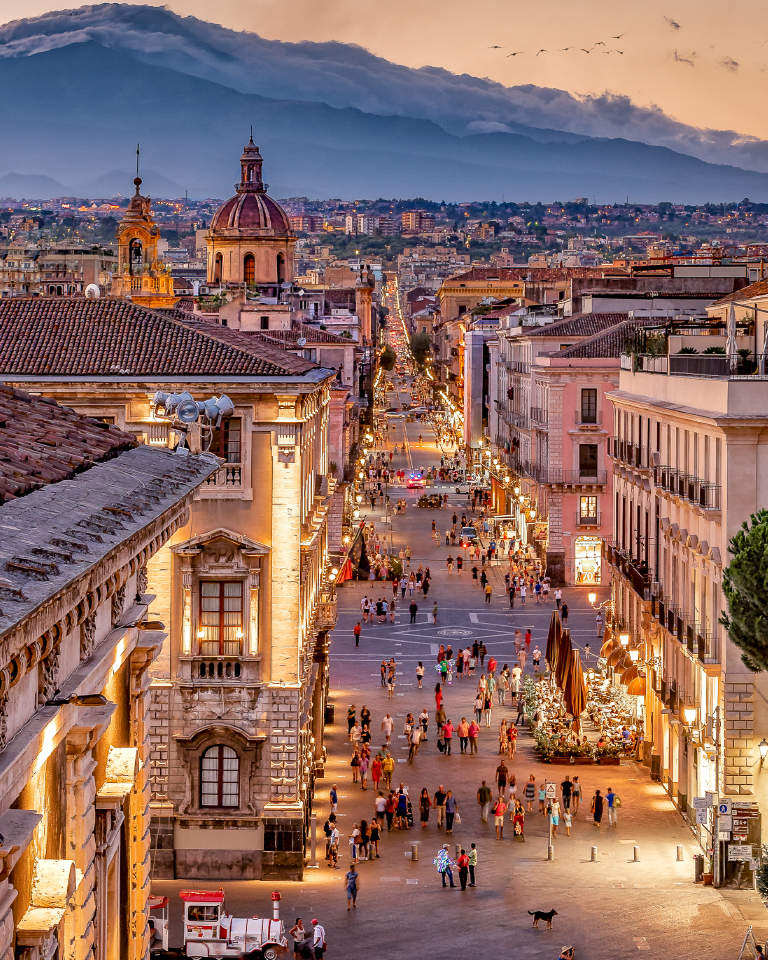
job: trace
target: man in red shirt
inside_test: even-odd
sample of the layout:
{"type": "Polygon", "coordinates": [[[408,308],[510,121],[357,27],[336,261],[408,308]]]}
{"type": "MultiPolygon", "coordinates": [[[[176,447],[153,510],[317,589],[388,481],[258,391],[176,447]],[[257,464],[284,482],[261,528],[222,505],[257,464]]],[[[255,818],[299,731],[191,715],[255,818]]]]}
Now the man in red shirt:
{"type": "Polygon", "coordinates": [[[492,655],[488,661],[488,673],[494,673],[496,669],[497,665],[497,661],[492,655]]]}
{"type": "Polygon", "coordinates": [[[359,621],[354,625],[353,631],[355,642],[355,646],[359,648],[359,642],[361,631],[361,626],[359,621]]]}
{"type": "Polygon", "coordinates": [[[467,885],[469,862],[469,857],[463,847],[456,862],[459,870],[459,878],[462,892],[466,890],[467,885]]]}

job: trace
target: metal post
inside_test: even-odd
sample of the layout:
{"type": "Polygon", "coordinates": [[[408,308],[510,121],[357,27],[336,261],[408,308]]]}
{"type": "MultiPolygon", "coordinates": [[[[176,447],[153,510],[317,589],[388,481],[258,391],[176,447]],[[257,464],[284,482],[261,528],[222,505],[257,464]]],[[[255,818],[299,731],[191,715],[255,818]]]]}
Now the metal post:
{"type": "Polygon", "coordinates": [[[598,847],[593,845],[591,848],[590,862],[597,862],[598,858],[598,847]]]}
{"type": "Polygon", "coordinates": [[[676,860],[679,862],[683,861],[684,857],[683,850],[683,846],[679,844],[676,847],[676,860]]]}
{"type": "Polygon", "coordinates": [[[633,845],[633,862],[639,862],[640,859],[639,854],[639,846],[637,845],[633,845]]]}

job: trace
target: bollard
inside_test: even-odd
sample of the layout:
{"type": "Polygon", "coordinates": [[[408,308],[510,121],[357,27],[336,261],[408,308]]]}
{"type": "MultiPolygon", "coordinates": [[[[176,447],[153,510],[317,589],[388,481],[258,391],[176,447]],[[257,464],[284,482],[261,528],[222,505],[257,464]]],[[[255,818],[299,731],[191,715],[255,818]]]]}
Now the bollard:
{"type": "Polygon", "coordinates": [[[639,846],[637,845],[633,845],[633,862],[639,862],[640,859],[639,854],[639,846]]]}
{"type": "Polygon", "coordinates": [[[550,842],[547,846],[547,861],[553,861],[554,857],[554,847],[550,842]]]}
{"type": "Polygon", "coordinates": [[[682,845],[678,844],[676,847],[676,859],[678,862],[682,862],[684,858],[683,849],[682,845]]]}
{"type": "Polygon", "coordinates": [[[411,846],[411,862],[417,862],[419,859],[418,845],[419,846],[418,842],[412,842],[410,846],[411,846]]]}
{"type": "Polygon", "coordinates": [[[592,846],[591,851],[590,862],[597,862],[598,858],[598,846],[592,846]]]}

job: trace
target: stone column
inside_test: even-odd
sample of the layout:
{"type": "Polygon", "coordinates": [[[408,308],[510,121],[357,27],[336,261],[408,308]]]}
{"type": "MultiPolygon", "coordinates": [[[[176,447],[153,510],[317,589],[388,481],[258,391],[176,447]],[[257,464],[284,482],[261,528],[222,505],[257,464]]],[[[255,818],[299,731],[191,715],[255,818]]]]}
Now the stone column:
{"type": "Polygon", "coordinates": [[[136,748],[139,761],[133,788],[129,794],[126,807],[128,852],[128,862],[131,866],[128,895],[129,912],[128,923],[129,939],[128,960],[146,960],[149,955],[148,912],[148,899],[151,867],[150,844],[150,786],[148,773],[150,750],[150,678],[148,669],[159,651],[159,644],[135,648],[130,658],[130,723],[131,745],[136,748]]]}
{"type": "Polygon", "coordinates": [[[74,861],[78,882],[73,906],[75,915],[75,928],[79,934],[75,942],[75,960],[93,960],[95,931],[94,924],[96,905],[94,892],[95,882],[94,860],[96,851],[95,838],[95,807],[96,787],[93,774],[96,766],[92,751],[97,738],[94,728],[76,727],[69,733],[66,743],[66,782],[68,823],[66,839],[66,859],[74,861]]]}
{"type": "Polygon", "coordinates": [[[732,680],[726,680],[724,686],[724,757],[723,786],[726,796],[753,795],[753,735],[754,725],[753,706],[754,684],[747,676],[732,680]]]}

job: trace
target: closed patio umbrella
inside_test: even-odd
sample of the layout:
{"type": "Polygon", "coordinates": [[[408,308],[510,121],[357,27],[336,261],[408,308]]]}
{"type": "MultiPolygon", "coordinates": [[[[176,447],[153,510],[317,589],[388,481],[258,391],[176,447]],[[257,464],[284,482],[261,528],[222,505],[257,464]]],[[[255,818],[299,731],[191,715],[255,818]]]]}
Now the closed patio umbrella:
{"type": "Polygon", "coordinates": [[[572,653],[570,629],[564,629],[561,634],[556,666],[555,671],[555,675],[557,686],[562,690],[571,667],[572,653]]]}
{"type": "Polygon", "coordinates": [[[601,648],[600,653],[600,658],[606,658],[615,650],[617,646],[617,642],[614,638],[610,638],[604,642],[601,648]]]}
{"type": "Polygon", "coordinates": [[[627,688],[626,693],[631,696],[644,696],[646,693],[646,678],[639,675],[632,679],[627,688]]]}
{"type": "Polygon", "coordinates": [[[574,730],[578,732],[580,725],[579,717],[586,707],[586,689],[579,650],[572,650],[571,664],[564,692],[565,705],[567,710],[574,718],[574,730]]]}
{"type": "Polygon", "coordinates": [[[556,667],[557,657],[562,629],[561,622],[557,611],[553,611],[551,618],[548,632],[547,643],[545,658],[550,667],[550,671],[554,674],[556,667]]]}

